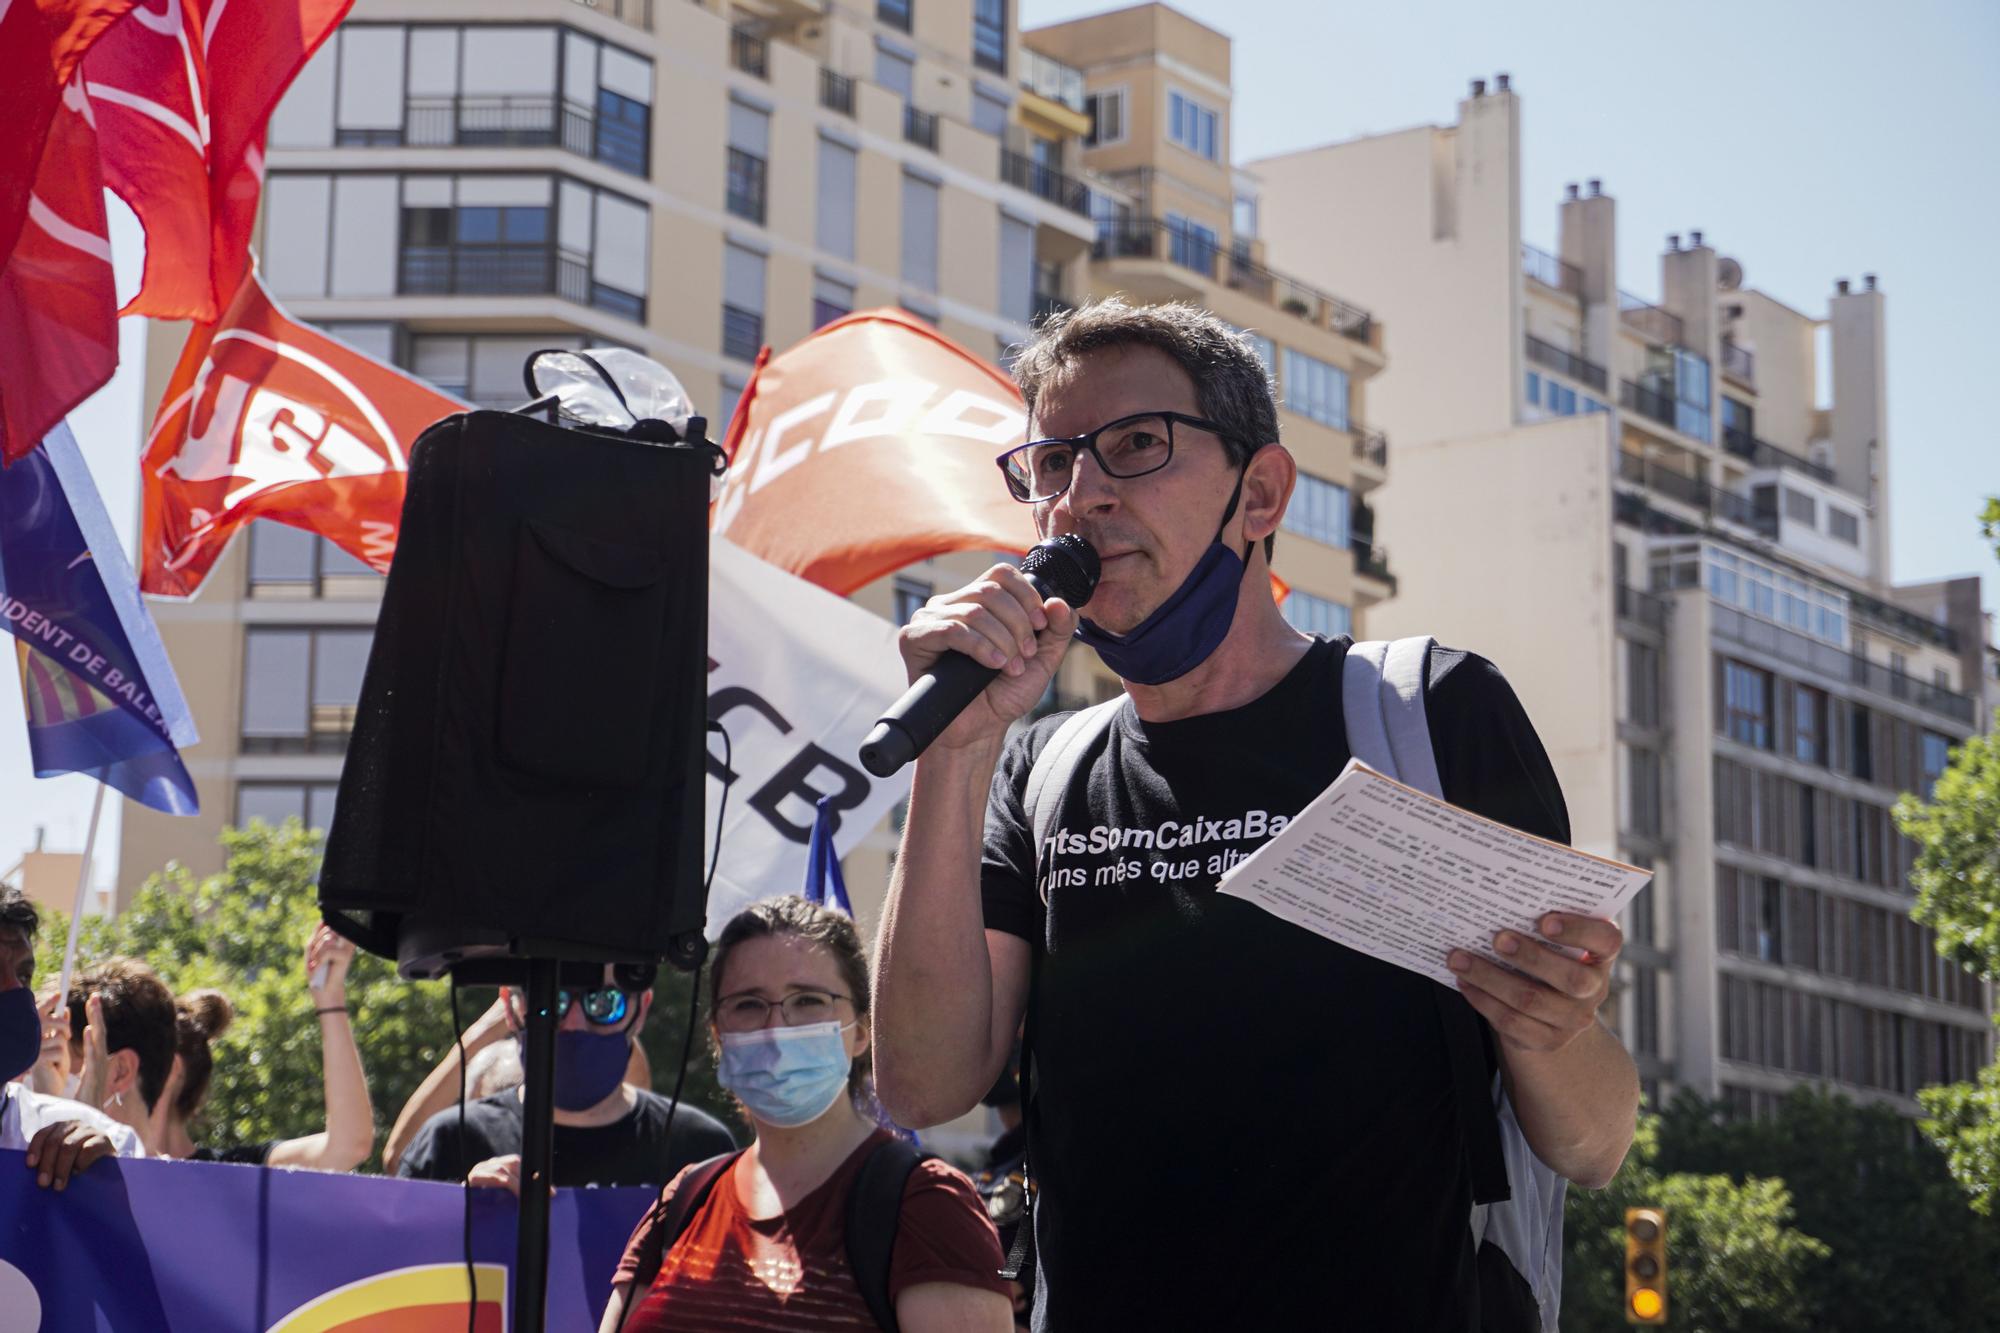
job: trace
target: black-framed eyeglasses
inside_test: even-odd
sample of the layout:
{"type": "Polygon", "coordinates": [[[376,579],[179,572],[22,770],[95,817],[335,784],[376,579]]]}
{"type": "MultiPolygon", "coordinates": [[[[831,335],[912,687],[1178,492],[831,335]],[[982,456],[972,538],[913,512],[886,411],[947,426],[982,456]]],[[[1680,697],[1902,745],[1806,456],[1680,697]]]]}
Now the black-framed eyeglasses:
{"type": "Polygon", "coordinates": [[[1190,427],[1217,435],[1235,458],[1242,447],[1223,427],[1206,419],[1176,412],[1148,412],[1126,416],[1078,436],[1031,441],[1001,454],[997,460],[1013,499],[1026,503],[1041,503],[1060,497],[1072,482],[1076,454],[1088,451],[1107,475],[1121,479],[1141,476],[1163,469],[1173,456],[1176,425],[1190,427]]]}
{"type": "Polygon", "coordinates": [[[746,1032],[766,1027],[773,1009],[779,1010],[783,1026],[801,1026],[835,1020],[838,1016],[836,1001],[846,1000],[852,1003],[852,997],[840,993],[817,989],[800,989],[775,1002],[753,992],[742,992],[720,998],[716,1005],[716,1023],[719,1030],[727,1032],[746,1032]]]}
{"type": "Polygon", "coordinates": [[[615,1026],[625,1021],[631,1010],[630,998],[625,991],[615,988],[599,988],[580,992],[563,989],[558,991],[556,1009],[558,1022],[565,1018],[573,1002],[580,1002],[584,1016],[589,1023],[602,1026],[615,1026]]]}

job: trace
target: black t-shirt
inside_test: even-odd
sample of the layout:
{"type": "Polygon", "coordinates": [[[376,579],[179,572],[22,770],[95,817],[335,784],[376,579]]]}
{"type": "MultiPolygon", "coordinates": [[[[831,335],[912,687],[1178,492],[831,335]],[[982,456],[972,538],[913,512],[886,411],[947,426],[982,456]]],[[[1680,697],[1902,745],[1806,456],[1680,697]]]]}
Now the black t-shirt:
{"type": "MultiPolygon", "coordinates": [[[[1142,723],[1127,702],[1071,782],[1056,823],[1048,905],[1039,898],[1022,797],[1029,769],[1060,721],[1045,718],[1009,744],[993,781],[981,874],[986,925],[1034,944],[1030,1165],[1037,1179],[1038,1329],[1321,1328],[1448,1330],[1476,1329],[1474,1264],[1467,1221],[1471,1195],[1434,981],[1335,944],[1214,889],[1218,875],[1324,790],[1349,759],[1338,684],[1348,640],[1322,640],[1267,694],[1238,709],[1159,724],[1142,723]]],[[[1567,811],[1543,747],[1504,677],[1484,658],[1439,647],[1432,652],[1424,698],[1443,791],[1453,803],[1543,837],[1568,841],[1567,811]]]]}
{"type": "Polygon", "coordinates": [[[261,1142],[218,1149],[198,1145],[190,1155],[189,1160],[261,1166],[265,1165],[279,1140],[261,1142]]]}
{"type": "MultiPolygon", "coordinates": [[[[682,1106],[673,1117],[670,1137],[666,1125],[674,1103],[656,1093],[634,1088],[638,1103],[630,1115],[601,1127],[554,1126],[553,1175],[555,1186],[662,1186],[687,1165],[734,1149],[732,1134],[717,1120],[692,1106],[682,1106]]],[[[521,1151],[525,1110],[517,1088],[466,1103],[462,1133],[456,1105],[437,1113],[421,1128],[398,1163],[398,1176],[458,1182],[480,1161],[521,1151]]]]}

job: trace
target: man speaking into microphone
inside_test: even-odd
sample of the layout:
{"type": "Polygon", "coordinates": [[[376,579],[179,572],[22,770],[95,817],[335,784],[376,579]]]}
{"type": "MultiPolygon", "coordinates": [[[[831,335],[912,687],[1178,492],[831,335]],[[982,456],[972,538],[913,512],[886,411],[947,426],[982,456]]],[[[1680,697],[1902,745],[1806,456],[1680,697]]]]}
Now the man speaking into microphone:
{"type": "MultiPolygon", "coordinates": [[[[1023,1023],[1038,1330],[1300,1329],[1465,1330],[1481,1328],[1483,1264],[1468,1224],[1472,1195],[1468,1118],[1446,1033],[1463,1005],[1487,1074],[1498,1069],[1530,1147],[1556,1173],[1590,1188],[1610,1180],[1632,1139],[1639,1087],[1631,1061],[1597,1016],[1622,939],[1612,922],[1551,913],[1539,925],[1583,960],[1504,934],[1494,945],[1519,971],[1456,953],[1457,994],[1215,892],[1214,866],[1247,854],[1325,788],[1348,760],[1340,677],[1348,640],[1307,637],[1286,623],[1273,597],[1267,561],[1298,471],[1279,435],[1272,387],[1254,350],[1226,324],[1188,305],[1133,307],[1112,299],[1049,320],[1014,366],[1030,417],[1029,441],[1001,458],[1001,483],[1033,510],[1044,539],[1074,533],[1097,549],[1102,577],[1082,611],[1003,565],[926,605],[899,639],[912,680],[955,651],[997,673],[919,758],[882,928],[874,1022],[878,1095],[901,1124],[928,1126],[969,1111],[1000,1074],[1023,1023]],[[1033,798],[1057,803],[1040,847],[1028,815],[1028,781],[1061,716],[1006,736],[1047,689],[1073,636],[1090,644],[1125,683],[1125,696],[1062,785],[1033,798]]],[[[1567,811],[1544,750],[1510,687],[1487,660],[1440,647],[1429,654],[1423,697],[1444,795],[1457,806],[1566,843],[1567,811]]]]}

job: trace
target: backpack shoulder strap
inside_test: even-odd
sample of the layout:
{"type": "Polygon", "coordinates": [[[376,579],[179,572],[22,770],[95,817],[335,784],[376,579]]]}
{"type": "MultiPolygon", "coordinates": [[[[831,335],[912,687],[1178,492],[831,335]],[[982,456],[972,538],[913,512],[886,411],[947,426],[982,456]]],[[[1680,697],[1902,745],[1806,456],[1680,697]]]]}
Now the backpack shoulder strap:
{"type": "MultiPolygon", "coordinates": [[[[1343,711],[1350,751],[1355,758],[1396,780],[1442,799],[1441,783],[1430,741],[1424,696],[1432,638],[1423,636],[1352,644],[1345,657],[1341,680],[1343,711]]],[[[1475,1204],[1488,1204],[1508,1198],[1509,1185],[1500,1124],[1492,1098],[1481,1020],[1460,994],[1440,985],[1434,991],[1446,1043],[1475,1204]]]]}
{"type": "Polygon", "coordinates": [[[869,1152],[848,1195],[845,1207],[845,1246],[849,1265],[865,1304],[879,1327],[889,1333],[897,1333],[898,1326],[889,1290],[892,1255],[900,1224],[903,1198],[910,1176],[922,1162],[936,1155],[921,1151],[903,1139],[892,1137],[869,1152]]]}
{"type": "Polygon", "coordinates": [[[678,1187],[665,1194],[656,1206],[658,1223],[648,1234],[641,1253],[639,1268],[635,1274],[635,1290],[644,1290],[657,1276],[665,1254],[684,1232],[695,1214],[706,1201],[716,1185],[741,1155],[742,1150],[734,1150],[691,1165],[680,1179],[678,1187]]]}
{"type": "Polygon", "coordinates": [[[1076,712],[1060,724],[1031,766],[1024,795],[1024,810],[1034,839],[1036,878],[1044,904],[1048,903],[1042,853],[1060,813],[1063,795],[1083,758],[1088,754],[1094,742],[1108,729],[1126,698],[1122,695],[1076,712]]]}

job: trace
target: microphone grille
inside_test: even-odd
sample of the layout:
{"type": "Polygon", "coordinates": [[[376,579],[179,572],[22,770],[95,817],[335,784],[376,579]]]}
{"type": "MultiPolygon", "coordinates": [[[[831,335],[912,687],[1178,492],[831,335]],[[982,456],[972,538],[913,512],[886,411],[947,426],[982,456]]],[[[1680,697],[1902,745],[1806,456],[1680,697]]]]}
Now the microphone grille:
{"type": "Polygon", "coordinates": [[[1101,572],[1099,557],[1087,539],[1071,532],[1037,544],[1026,554],[1021,566],[1022,571],[1075,608],[1086,604],[1093,593],[1101,572]]]}

